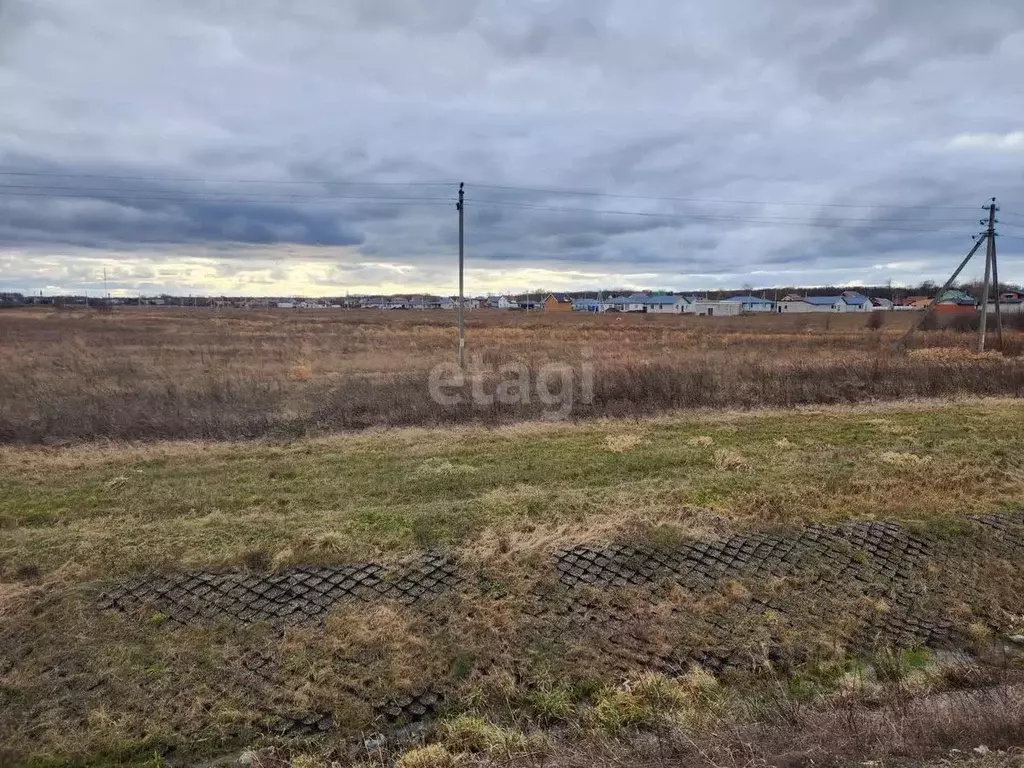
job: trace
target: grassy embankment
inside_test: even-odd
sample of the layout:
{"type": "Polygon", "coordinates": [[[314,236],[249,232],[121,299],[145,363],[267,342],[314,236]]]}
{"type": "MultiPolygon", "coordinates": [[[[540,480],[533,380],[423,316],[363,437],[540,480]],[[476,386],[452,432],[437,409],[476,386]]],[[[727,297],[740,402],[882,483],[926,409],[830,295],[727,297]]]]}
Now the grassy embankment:
{"type": "MultiPolygon", "coordinates": [[[[549,552],[559,545],[624,540],[660,544],[754,529],[795,527],[810,521],[860,519],[910,521],[956,545],[959,521],[966,513],[1018,508],[1024,501],[1024,440],[1017,429],[1024,407],[1010,399],[831,408],[815,411],[701,414],[644,419],[437,430],[411,429],[282,443],[182,443],[0,448],[0,739],[6,760],[141,761],[155,754],[186,760],[250,744],[275,744],[266,731],[268,713],[332,712],[337,729],[317,744],[281,746],[263,755],[270,762],[298,753],[347,761],[380,757],[344,751],[380,725],[370,703],[433,686],[447,694],[442,726],[424,735],[438,745],[403,766],[444,766],[458,754],[528,765],[581,765],[620,760],[694,760],[737,765],[795,750],[842,758],[927,754],[980,740],[1006,747],[1020,736],[1024,715],[1011,656],[993,667],[917,650],[853,661],[850,649],[794,625],[781,638],[817,655],[781,668],[756,665],[715,682],[699,671],[655,675],[598,652],[601,629],[560,631],[557,616],[530,616],[531,595],[551,581],[549,552]],[[336,607],[322,629],[212,624],[172,629],[157,614],[115,615],[97,612],[95,598],[105,583],[157,570],[242,566],[258,571],[306,562],[394,561],[428,547],[446,549],[492,586],[413,609],[385,603],[336,607]],[[244,660],[255,652],[274,657],[278,675],[269,686],[247,674],[244,660]]],[[[1024,612],[1020,568],[996,559],[972,565],[971,591],[980,605],[953,606],[966,634],[989,649],[988,629],[971,616],[971,608],[1024,612]]],[[[723,612],[764,585],[735,583],[711,595],[668,594],[660,604],[694,616],[723,612]]],[[[637,633],[647,646],[698,641],[659,607],[637,604],[637,633]]],[[[763,629],[737,624],[737,639],[755,650],[763,629]]]]}

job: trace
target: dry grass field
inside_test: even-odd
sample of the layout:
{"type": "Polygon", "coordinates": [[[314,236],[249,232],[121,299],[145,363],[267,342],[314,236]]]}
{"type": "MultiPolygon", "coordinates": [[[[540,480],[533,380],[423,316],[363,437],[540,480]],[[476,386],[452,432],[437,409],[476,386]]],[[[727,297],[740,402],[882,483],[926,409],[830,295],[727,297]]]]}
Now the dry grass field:
{"type": "MultiPolygon", "coordinates": [[[[236,311],[126,308],[113,311],[11,310],[0,314],[0,442],[33,442],[78,439],[224,439],[313,435],[365,427],[505,422],[542,416],[548,409],[535,398],[510,402],[471,402],[468,380],[463,403],[439,406],[427,389],[428,374],[435,365],[455,360],[454,312],[236,311]]],[[[601,316],[479,311],[468,313],[467,357],[481,381],[481,391],[493,393],[499,365],[525,365],[532,390],[545,363],[564,364],[578,373],[569,385],[572,417],[643,415],[680,409],[776,407],[969,394],[1018,396],[1024,389],[1024,332],[1007,332],[1006,354],[977,358],[970,353],[971,335],[949,331],[922,331],[909,352],[893,352],[893,344],[915,315],[886,312],[882,328],[870,328],[865,315],[806,315],[723,318],[641,315],[601,316]],[[585,362],[594,365],[592,397],[583,397],[580,369],[585,362]]]]}
{"type": "Polygon", "coordinates": [[[880,329],[855,316],[730,318],[549,316],[481,312],[468,315],[468,354],[483,367],[522,362],[534,377],[547,363],[593,364],[593,400],[582,403],[582,375],[568,420],[542,421],[537,403],[446,406],[432,401],[426,384],[432,366],[455,357],[452,314],[256,311],[127,310],[107,312],[0,312],[0,765],[75,765],[418,768],[619,766],[972,765],[989,768],[1019,764],[1024,736],[1024,491],[1024,359],[1016,356],[1024,335],[1007,330],[1007,355],[970,353],[971,336],[951,329],[925,331],[907,353],[892,348],[911,317],[892,313],[880,329]]]}

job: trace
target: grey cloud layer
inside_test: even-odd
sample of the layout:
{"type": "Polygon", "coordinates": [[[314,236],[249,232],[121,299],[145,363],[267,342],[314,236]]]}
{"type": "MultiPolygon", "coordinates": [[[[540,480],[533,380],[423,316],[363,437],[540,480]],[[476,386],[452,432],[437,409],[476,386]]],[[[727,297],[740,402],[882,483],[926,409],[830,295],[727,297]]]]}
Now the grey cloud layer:
{"type": "MultiPolygon", "coordinates": [[[[445,279],[455,235],[452,186],[392,187],[231,183],[237,179],[347,181],[468,181],[470,256],[476,269],[563,271],[569,288],[585,281],[570,273],[655,274],[652,283],[692,287],[755,273],[762,283],[936,277],[968,246],[980,210],[919,210],[704,203],[577,197],[481,188],[472,182],[718,200],[973,206],[994,194],[1024,214],[1024,146],[1006,138],[1024,130],[1024,72],[1024,5],[1012,0],[967,4],[943,0],[694,3],[612,0],[455,0],[431,4],[410,0],[236,0],[163,3],[150,0],[4,0],[0,13],[0,171],[203,179],[207,182],[0,175],[0,250],[41,255],[0,275],[0,287],[35,287],[90,270],[86,249],[136,255],[138,269],[212,245],[223,264],[246,262],[258,246],[299,247],[308,263],[338,258],[315,248],[349,248],[352,260],[412,265],[411,283],[445,279]],[[341,195],[441,198],[423,202],[327,199],[341,195]],[[666,218],[587,213],[589,208],[672,214],[666,218]],[[876,264],[929,262],[936,268],[899,267],[879,276],[876,264]],[[877,227],[952,229],[943,233],[877,231],[877,227]],[[582,209],[544,212],[519,205],[582,209]]],[[[1024,231],[1005,218],[1004,275],[1024,280],[1024,231]]],[[[389,278],[389,271],[363,267],[359,279],[389,278]]]]}

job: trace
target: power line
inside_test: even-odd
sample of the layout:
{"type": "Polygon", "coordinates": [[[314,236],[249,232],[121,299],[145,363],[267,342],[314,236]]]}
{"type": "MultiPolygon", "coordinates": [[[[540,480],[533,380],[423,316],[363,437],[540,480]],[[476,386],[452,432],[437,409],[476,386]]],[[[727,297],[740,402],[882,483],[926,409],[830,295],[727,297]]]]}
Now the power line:
{"type": "Polygon", "coordinates": [[[444,181],[351,181],[324,179],[316,180],[245,179],[216,179],[196,177],[180,177],[75,173],[22,171],[0,171],[0,176],[75,178],[144,181],[197,183],[250,184],[285,185],[300,185],[304,184],[321,185],[358,186],[454,186],[456,182],[444,181]]]}
{"type": "Polygon", "coordinates": [[[15,190],[22,189],[46,192],[58,192],[67,191],[102,194],[129,195],[135,194],[146,195],[156,194],[179,195],[190,197],[197,195],[205,195],[252,198],[257,199],[268,196],[284,199],[306,200],[331,199],[403,200],[416,200],[420,199],[435,200],[449,200],[454,201],[454,197],[450,198],[433,197],[429,198],[420,196],[411,198],[388,195],[361,195],[327,194],[300,195],[260,192],[231,192],[143,189],[43,185],[17,185],[0,183],[0,190],[15,190]]]}
{"type": "Polygon", "coordinates": [[[348,203],[373,203],[390,202],[404,204],[422,203],[428,205],[450,205],[453,199],[440,197],[347,196],[343,195],[322,197],[312,196],[301,196],[266,198],[242,198],[226,193],[198,193],[194,195],[162,195],[140,194],[107,190],[85,194],[73,194],[69,192],[29,191],[11,191],[0,185],[0,196],[17,197],[44,197],[56,199],[74,199],[116,202],[152,201],[156,202],[187,203],[202,202],[232,204],[291,205],[300,202],[312,204],[329,204],[341,201],[348,203]]]}
{"type": "Polygon", "coordinates": [[[543,206],[473,198],[471,202],[484,205],[506,206],[521,209],[554,212],[581,213],[646,217],[670,220],[693,220],[734,221],[754,224],[804,226],[852,229],[862,231],[873,230],[930,233],[957,232],[962,233],[963,229],[943,229],[867,226],[860,226],[855,222],[870,222],[876,219],[846,219],[842,221],[826,222],[788,218],[749,217],[707,214],[692,214],[662,213],[600,209],[543,206]]]}
{"type": "MultiPolygon", "coordinates": [[[[347,195],[343,194],[301,195],[254,192],[217,192],[201,191],[191,192],[136,189],[114,189],[98,187],[0,184],[0,195],[13,196],[68,198],[126,201],[169,202],[202,202],[282,204],[299,203],[323,204],[339,200],[373,202],[417,203],[450,203],[454,198],[440,197],[405,197],[389,195],[347,195]]],[[[840,221],[826,222],[790,217],[744,216],[717,214],[683,214],[546,206],[503,200],[477,199],[473,202],[531,210],[596,213],[669,218],[680,218],[767,223],[838,227],[848,224],[877,222],[874,218],[845,218],[840,221]]],[[[938,220],[916,219],[886,219],[891,222],[912,223],[925,223],[938,220]]],[[[945,231],[919,228],[886,228],[895,231],[945,231]]],[[[948,219],[939,223],[954,223],[948,219]]]]}
{"type": "Polygon", "coordinates": [[[472,183],[471,188],[529,192],[556,195],[606,197],[610,198],[716,204],[763,205],[853,208],[877,208],[971,210],[977,210],[977,206],[912,205],[882,204],[827,203],[807,201],[777,201],[757,200],[713,199],[667,196],[637,195],[587,190],[557,189],[521,186],[472,183]]]}
{"type": "MultiPolygon", "coordinates": [[[[591,190],[477,183],[467,185],[475,188],[555,195],[584,196],[657,201],[667,201],[708,204],[761,205],[806,207],[926,210],[932,209],[955,210],[976,210],[976,206],[922,205],[912,205],[888,203],[869,204],[847,203],[829,203],[813,201],[784,201],[737,199],[726,199],[630,194],[591,190]]],[[[0,176],[82,179],[92,179],[213,184],[301,185],[332,186],[392,186],[423,187],[458,186],[456,181],[393,181],[314,179],[255,179],[251,178],[221,179],[198,177],[180,177],[153,175],[130,175],[70,172],[26,171],[0,171],[0,176]]]]}

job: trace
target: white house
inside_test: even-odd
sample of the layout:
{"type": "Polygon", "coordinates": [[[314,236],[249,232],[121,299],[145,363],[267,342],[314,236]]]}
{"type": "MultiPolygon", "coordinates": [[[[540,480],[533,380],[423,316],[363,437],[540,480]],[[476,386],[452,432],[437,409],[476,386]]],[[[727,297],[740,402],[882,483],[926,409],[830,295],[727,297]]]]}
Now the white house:
{"type": "Polygon", "coordinates": [[[802,297],[794,295],[788,295],[778,304],[778,312],[784,313],[830,312],[837,313],[873,311],[874,306],[869,298],[858,293],[847,290],[838,296],[816,296],[802,297]]]}
{"type": "Polygon", "coordinates": [[[616,296],[609,299],[604,303],[604,309],[619,312],[642,312],[644,309],[644,303],[650,297],[642,293],[636,293],[629,296],[616,296]]]}
{"type": "Polygon", "coordinates": [[[439,297],[431,296],[413,296],[410,301],[411,308],[419,310],[440,309],[442,305],[442,301],[439,297]]]}
{"type": "Polygon", "coordinates": [[[670,296],[666,295],[644,297],[644,310],[649,313],[683,314],[685,306],[691,304],[686,297],[677,295],[670,296]]]}
{"type": "Polygon", "coordinates": [[[708,316],[735,316],[741,314],[741,304],[738,302],[732,302],[725,300],[718,300],[698,299],[692,303],[694,314],[708,316]]]}
{"type": "Polygon", "coordinates": [[[723,300],[727,302],[739,302],[741,313],[756,312],[775,312],[775,302],[770,300],[753,296],[733,296],[723,300]]]}
{"type": "Polygon", "coordinates": [[[641,312],[645,311],[646,302],[650,297],[644,293],[634,293],[625,298],[625,309],[622,311],[631,312],[641,312]]]}

